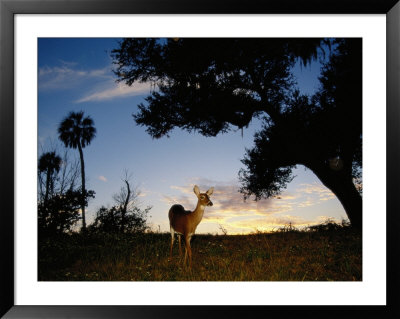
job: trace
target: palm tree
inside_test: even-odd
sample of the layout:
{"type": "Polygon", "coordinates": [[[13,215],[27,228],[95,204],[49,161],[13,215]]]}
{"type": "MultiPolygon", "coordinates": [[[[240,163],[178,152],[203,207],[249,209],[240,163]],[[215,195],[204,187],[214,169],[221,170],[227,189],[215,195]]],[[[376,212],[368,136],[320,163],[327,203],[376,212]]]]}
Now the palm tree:
{"type": "Polygon", "coordinates": [[[56,153],[54,152],[47,152],[43,154],[42,154],[40,158],[39,157],[39,162],[38,166],[39,172],[46,172],[46,187],[45,194],[44,203],[47,203],[50,190],[53,192],[54,184],[54,180],[52,177],[53,173],[56,172],[58,173],[60,170],[62,161],[60,156],[56,155],[56,153]]]}
{"type": "Polygon", "coordinates": [[[86,196],[85,181],[85,172],[83,152],[82,149],[88,145],[89,145],[92,140],[95,136],[96,132],[94,125],[94,121],[88,116],[84,118],[84,111],[78,112],[70,112],[66,118],[60,123],[58,130],[59,138],[65,145],[67,147],[80,150],[79,151],[81,166],[82,190],[82,198],[81,202],[82,216],[82,230],[86,230],[85,209],[86,196]]]}

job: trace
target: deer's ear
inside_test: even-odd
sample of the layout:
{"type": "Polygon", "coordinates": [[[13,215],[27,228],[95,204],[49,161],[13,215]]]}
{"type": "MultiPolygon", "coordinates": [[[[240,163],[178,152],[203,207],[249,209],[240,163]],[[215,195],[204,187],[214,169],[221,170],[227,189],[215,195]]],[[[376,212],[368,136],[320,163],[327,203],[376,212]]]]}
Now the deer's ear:
{"type": "Polygon", "coordinates": [[[200,192],[199,188],[196,184],[194,187],[194,193],[197,195],[195,196],[199,196],[200,192]]]}
{"type": "Polygon", "coordinates": [[[212,187],[205,193],[209,196],[212,195],[213,191],[214,191],[214,187],[212,187]]]}

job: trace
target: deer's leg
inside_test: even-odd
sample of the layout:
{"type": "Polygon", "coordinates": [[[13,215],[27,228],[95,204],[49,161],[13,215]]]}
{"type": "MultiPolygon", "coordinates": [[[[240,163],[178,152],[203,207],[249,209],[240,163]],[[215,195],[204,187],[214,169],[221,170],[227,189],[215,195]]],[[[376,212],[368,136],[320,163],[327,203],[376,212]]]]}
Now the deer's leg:
{"type": "Polygon", "coordinates": [[[179,253],[181,257],[182,255],[181,240],[181,235],[178,235],[178,239],[179,249],[179,253]]]}
{"type": "Polygon", "coordinates": [[[171,227],[170,226],[171,238],[170,253],[170,258],[172,258],[172,252],[174,240],[174,229],[171,227]]]}
{"type": "Polygon", "coordinates": [[[185,240],[185,247],[184,262],[185,267],[186,265],[187,255],[187,251],[186,242],[185,240]]]}
{"type": "Polygon", "coordinates": [[[189,236],[185,236],[185,246],[186,250],[185,257],[185,262],[186,260],[186,255],[188,255],[189,263],[189,268],[191,268],[192,264],[192,253],[191,249],[190,242],[191,237],[189,236]]]}

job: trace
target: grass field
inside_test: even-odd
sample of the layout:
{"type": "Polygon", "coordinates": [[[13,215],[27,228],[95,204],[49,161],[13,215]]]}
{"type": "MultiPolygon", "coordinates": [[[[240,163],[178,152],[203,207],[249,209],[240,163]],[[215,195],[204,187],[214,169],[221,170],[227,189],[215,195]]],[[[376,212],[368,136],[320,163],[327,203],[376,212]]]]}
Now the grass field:
{"type": "Polygon", "coordinates": [[[164,233],[126,234],[73,234],[39,240],[39,263],[38,280],[43,281],[358,281],[362,280],[362,243],[360,234],[347,227],[328,231],[301,232],[294,230],[244,235],[195,235],[192,240],[193,264],[191,271],[183,265],[183,257],[179,256],[176,240],[173,259],[169,259],[170,234],[164,233]]]}

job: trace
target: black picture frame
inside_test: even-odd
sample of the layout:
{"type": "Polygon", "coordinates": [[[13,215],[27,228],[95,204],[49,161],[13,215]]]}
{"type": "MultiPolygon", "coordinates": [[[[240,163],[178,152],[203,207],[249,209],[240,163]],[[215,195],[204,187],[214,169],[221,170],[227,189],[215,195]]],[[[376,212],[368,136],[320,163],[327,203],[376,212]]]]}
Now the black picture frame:
{"type": "MultiPolygon", "coordinates": [[[[400,157],[398,139],[400,135],[400,62],[400,3],[396,0],[266,0],[229,1],[193,0],[59,0],[46,1],[40,0],[0,0],[0,164],[0,236],[1,240],[0,315],[6,318],[167,318],[171,317],[210,318],[261,316],[294,316],[298,318],[320,316],[327,318],[349,318],[365,316],[376,318],[391,318],[400,317],[398,288],[399,284],[398,273],[399,266],[398,255],[399,234],[397,230],[399,223],[398,182],[400,157]],[[386,141],[387,151],[386,175],[387,179],[387,201],[386,205],[387,223],[387,306],[381,306],[27,306],[17,306],[14,302],[14,196],[14,54],[14,15],[19,14],[40,14],[150,14],[306,14],[385,14],[387,22],[387,104],[386,109],[387,137],[386,141]]],[[[382,111],[378,105],[376,111],[382,111]]]]}

